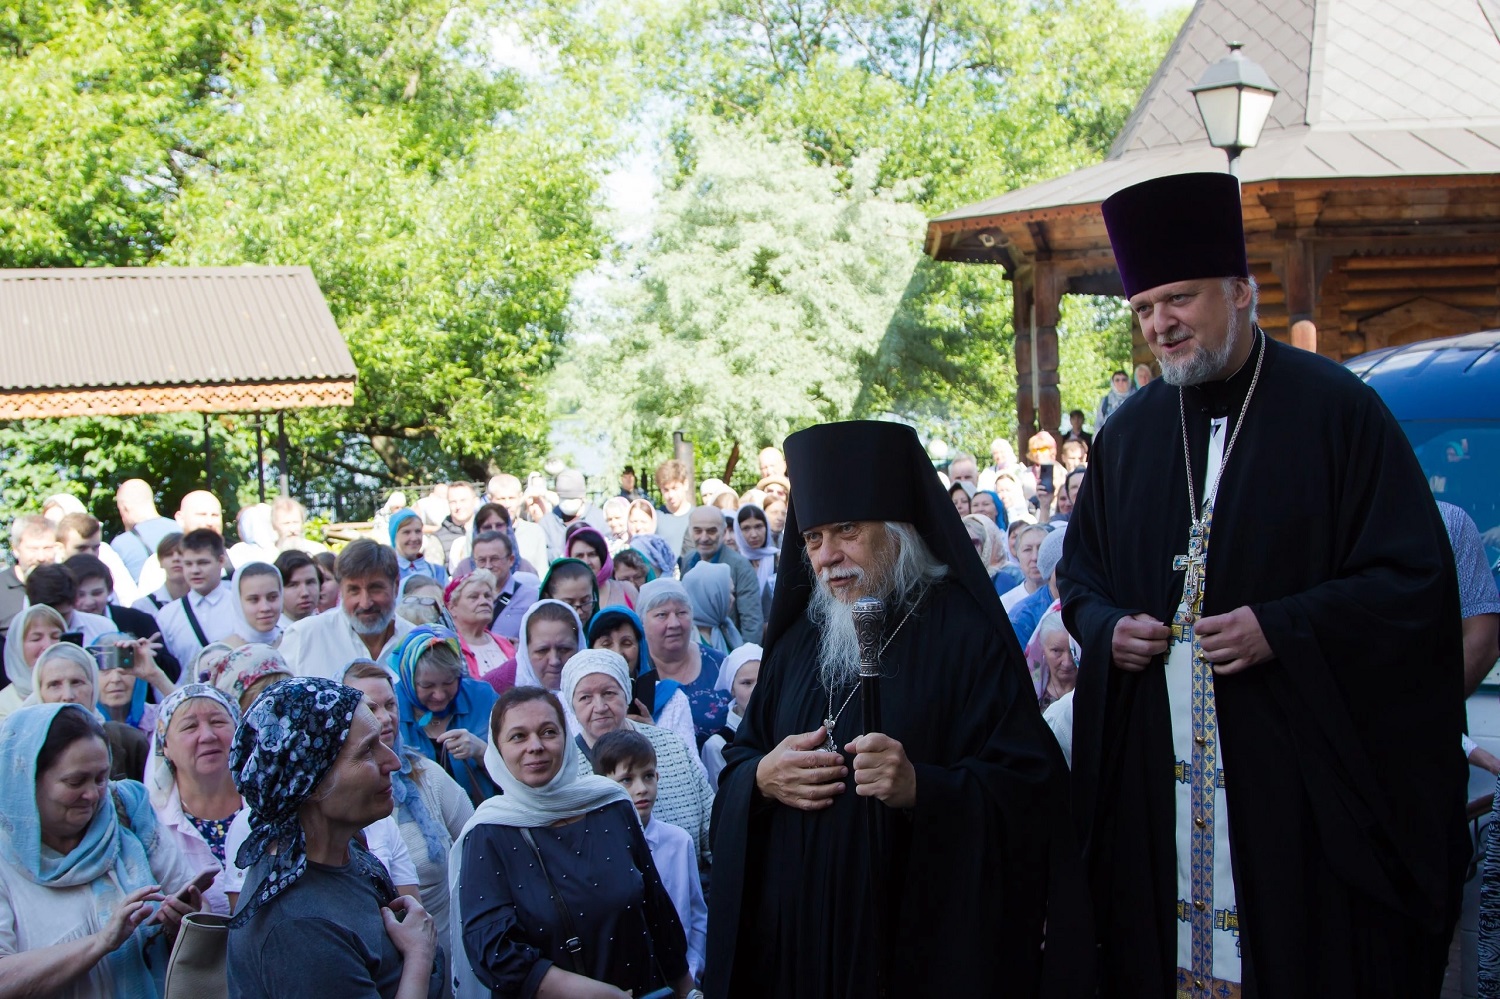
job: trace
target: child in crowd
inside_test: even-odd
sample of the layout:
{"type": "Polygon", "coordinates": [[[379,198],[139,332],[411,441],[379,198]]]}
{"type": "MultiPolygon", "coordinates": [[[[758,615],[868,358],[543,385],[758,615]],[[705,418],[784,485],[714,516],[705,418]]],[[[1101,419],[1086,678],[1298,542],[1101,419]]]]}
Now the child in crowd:
{"type": "Polygon", "coordinates": [[[763,655],[762,647],[755,644],[745,644],[737,648],[727,656],[721,665],[715,689],[730,693],[732,699],[725,726],[706,740],[702,749],[702,759],[710,784],[717,790],[719,777],[725,765],[724,754],[745,714],[747,705],[758,679],[759,666],[763,655]]]}
{"type": "Polygon", "coordinates": [[[687,831],[663,821],[654,823],[651,818],[658,790],[656,754],[650,741],[634,730],[606,733],[594,746],[595,773],[619,782],[629,795],[641,821],[652,858],[687,935],[689,970],[696,982],[701,975],[705,959],[707,911],[700,881],[693,838],[687,831]]]}

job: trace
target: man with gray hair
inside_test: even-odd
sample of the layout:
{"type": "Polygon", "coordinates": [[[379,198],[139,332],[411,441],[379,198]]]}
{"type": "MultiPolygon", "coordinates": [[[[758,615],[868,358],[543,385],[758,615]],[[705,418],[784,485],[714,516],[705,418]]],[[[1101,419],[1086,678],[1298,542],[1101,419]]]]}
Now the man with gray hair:
{"type": "Polygon", "coordinates": [[[725,758],[716,805],[706,993],[714,996],[843,997],[963,994],[979,983],[1002,983],[1006,995],[1065,997],[1092,995],[1083,895],[1068,829],[1065,763],[1041,719],[1036,694],[987,574],[912,428],[893,423],[855,422],[812,427],[785,440],[793,490],[781,566],[757,689],[725,758]],[[864,716],[855,602],[865,596],[883,601],[878,643],[884,711],[878,719],[864,716]]]}
{"type": "Polygon", "coordinates": [[[12,620],[26,605],[25,581],[30,572],[39,565],[51,563],[55,560],[56,530],[51,521],[40,514],[18,516],[11,524],[9,539],[14,564],[0,572],[0,645],[4,642],[12,620]]]}
{"type": "Polygon", "coordinates": [[[366,658],[385,664],[387,655],[414,626],[395,613],[399,568],[394,549],[364,537],[348,544],[337,556],[335,572],[340,592],[340,603],[336,609],[306,617],[287,626],[279,650],[296,675],[341,679],[348,664],[356,658],[366,658]]]}

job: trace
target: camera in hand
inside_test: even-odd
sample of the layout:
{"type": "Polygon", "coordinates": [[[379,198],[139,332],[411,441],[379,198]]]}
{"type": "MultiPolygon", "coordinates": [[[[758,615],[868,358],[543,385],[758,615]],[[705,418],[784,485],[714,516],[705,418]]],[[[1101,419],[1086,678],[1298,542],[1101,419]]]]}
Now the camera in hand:
{"type": "Polygon", "coordinates": [[[135,664],[135,649],[132,645],[119,646],[97,647],[89,650],[96,660],[98,670],[103,671],[118,669],[130,670],[135,664]]]}

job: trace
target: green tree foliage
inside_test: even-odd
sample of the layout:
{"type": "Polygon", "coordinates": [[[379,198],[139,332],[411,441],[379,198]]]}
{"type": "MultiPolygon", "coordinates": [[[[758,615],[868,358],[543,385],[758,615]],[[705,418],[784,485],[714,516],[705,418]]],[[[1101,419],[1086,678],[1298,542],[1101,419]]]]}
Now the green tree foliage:
{"type": "MultiPolygon", "coordinates": [[[[157,489],[162,513],[171,516],[183,494],[204,487],[204,431],[202,418],[193,414],[168,414],[135,419],[79,418],[19,421],[0,428],[0,455],[5,471],[0,477],[0,509],[6,521],[16,513],[36,512],[45,498],[56,493],[70,493],[80,499],[111,533],[121,528],[113,493],[120,482],[133,477],[147,478],[157,489]]],[[[210,486],[225,502],[232,517],[235,497],[248,502],[254,479],[246,480],[245,468],[254,469],[253,433],[247,432],[242,419],[223,417],[209,420],[214,473],[210,486]]]]}
{"type": "Polygon", "coordinates": [[[669,454],[672,431],[683,430],[698,443],[704,466],[719,474],[736,442],[745,450],[781,438],[801,425],[850,417],[858,400],[861,369],[875,351],[918,259],[924,219],[919,211],[874,187],[881,162],[873,153],[852,164],[845,181],[831,168],[810,163],[795,140],[778,141],[744,127],[695,117],[683,131],[694,169],[661,199],[653,237],[625,265],[635,275],[612,317],[601,317],[589,346],[586,385],[607,388],[591,406],[615,405],[617,417],[604,420],[641,454],[669,454]]]}
{"type": "MultiPolygon", "coordinates": [[[[314,486],[325,491],[368,480],[353,469],[402,480],[486,474],[493,462],[530,464],[544,449],[548,414],[537,387],[560,350],[572,281],[595,262],[603,236],[594,219],[599,162],[611,152],[608,101],[566,78],[532,81],[489,63],[490,38],[507,13],[501,6],[434,0],[27,0],[0,13],[0,266],[304,264],[312,267],[357,361],[360,387],[352,410],[297,414],[289,423],[301,454],[335,457],[341,465],[322,464],[314,486]]],[[[150,427],[92,421],[103,439],[165,441],[150,427]]],[[[31,424],[0,430],[0,455],[24,455],[31,424]]],[[[146,478],[168,481],[176,457],[165,452],[146,478]]],[[[5,478],[0,489],[10,496],[24,477],[5,478]]]]}
{"type": "MultiPolygon", "coordinates": [[[[863,183],[876,195],[888,194],[930,216],[1100,160],[1170,41],[1178,16],[1155,21],[1119,0],[696,0],[644,24],[635,48],[658,88],[690,113],[705,114],[799,145],[805,161],[829,170],[851,191],[863,183]],[[857,164],[875,163],[873,181],[855,181],[857,164]]],[[[860,391],[852,413],[894,413],[965,447],[984,449],[995,433],[1014,433],[1015,380],[1009,289],[999,268],[941,264],[913,257],[906,288],[895,308],[864,334],[880,339],[857,365],[860,391]]],[[[1064,355],[1090,386],[1129,337],[1115,324],[1073,339],[1072,330],[1095,330],[1095,317],[1065,325],[1064,355]]],[[[678,132],[675,169],[690,187],[696,178],[695,145],[678,132]]],[[[709,270],[735,267],[712,243],[698,250],[709,270]]],[[[741,398],[768,389],[743,379],[728,394],[741,398]]],[[[827,229],[800,237],[805,247],[838,238],[827,229]]],[[[810,325],[800,335],[816,342],[820,330],[810,325]]],[[[817,349],[837,352],[838,345],[823,341],[817,349]]]]}

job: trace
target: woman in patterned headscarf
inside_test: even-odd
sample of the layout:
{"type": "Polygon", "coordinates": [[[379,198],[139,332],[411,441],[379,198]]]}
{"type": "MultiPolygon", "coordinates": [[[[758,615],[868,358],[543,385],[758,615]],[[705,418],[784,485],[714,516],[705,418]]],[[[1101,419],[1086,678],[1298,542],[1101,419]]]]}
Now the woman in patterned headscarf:
{"type": "Polygon", "coordinates": [[[399,767],[398,756],[380,741],[380,726],[358,690],[324,678],[300,677],[273,684],[255,701],[237,731],[230,762],[235,781],[251,810],[251,834],[238,851],[238,862],[250,869],[228,941],[228,976],[243,999],[355,995],[384,997],[441,996],[446,983],[432,919],[418,901],[397,894],[385,869],[358,841],[359,830],[393,811],[391,776],[399,767]]]}

